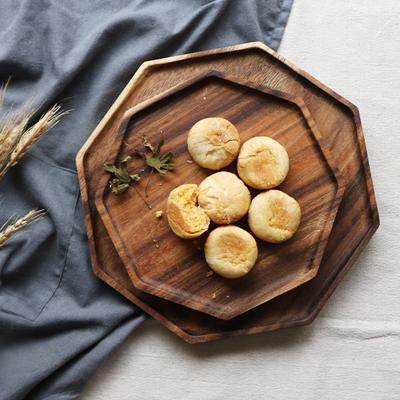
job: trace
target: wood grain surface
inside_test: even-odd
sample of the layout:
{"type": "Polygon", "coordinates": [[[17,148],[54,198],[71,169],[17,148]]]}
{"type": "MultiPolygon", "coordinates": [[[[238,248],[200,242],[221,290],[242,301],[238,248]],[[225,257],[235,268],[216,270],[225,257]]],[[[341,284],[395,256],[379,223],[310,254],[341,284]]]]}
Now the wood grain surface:
{"type": "Polygon", "coordinates": [[[260,42],[241,45],[147,62],[142,65],[78,154],[77,162],[93,269],[98,276],[171,330],[190,343],[197,343],[234,335],[264,332],[286,327],[306,324],[312,321],[379,226],[379,220],[359,114],[355,106],[309,75],[278,55],[260,42]],[[331,150],[335,162],[344,178],[346,189],[317,276],[309,282],[250,311],[229,321],[224,321],[142,292],[134,288],[103,225],[94,205],[96,191],[103,173],[102,165],[109,155],[103,150],[113,145],[109,135],[104,141],[101,134],[105,129],[115,133],[126,110],[191,78],[210,70],[225,72],[237,77],[244,77],[253,82],[303,98],[318,126],[324,141],[331,150]]]}
{"type": "MultiPolygon", "coordinates": [[[[159,297],[175,302],[222,319],[231,319],[311,279],[316,275],[332,226],[342,192],[334,173],[329,164],[330,156],[321,146],[315,124],[301,99],[292,98],[280,92],[254,86],[219,73],[210,72],[185,83],[162,95],[145,102],[128,111],[110,154],[109,160],[115,163],[143,147],[144,136],[151,143],[158,143],[163,137],[166,143],[165,150],[174,152],[175,171],[163,176],[152,174],[150,169],[143,171],[143,159],[134,155],[129,164],[130,173],[141,173],[142,179],[132,189],[120,196],[113,195],[108,188],[109,175],[105,173],[97,192],[96,206],[111,238],[136,288],[159,297]],[[155,219],[155,210],[166,212],[166,201],[171,190],[184,183],[198,183],[214,172],[204,169],[193,163],[187,149],[187,132],[198,120],[213,116],[223,117],[234,123],[239,131],[242,143],[254,136],[265,135],[273,137],[286,147],[290,160],[290,171],[285,181],[279,188],[297,199],[302,209],[302,222],[294,238],[284,243],[274,245],[258,240],[259,256],[256,265],[247,276],[237,280],[227,280],[215,274],[211,276],[204,257],[203,246],[207,233],[195,240],[185,240],[176,236],[169,227],[167,218],[155,219]]],[[[237,223],[248,232],[247,217],[237,223]]],[[[236,163],[232,163],[227,169],[236,174],[236,163]]]]}

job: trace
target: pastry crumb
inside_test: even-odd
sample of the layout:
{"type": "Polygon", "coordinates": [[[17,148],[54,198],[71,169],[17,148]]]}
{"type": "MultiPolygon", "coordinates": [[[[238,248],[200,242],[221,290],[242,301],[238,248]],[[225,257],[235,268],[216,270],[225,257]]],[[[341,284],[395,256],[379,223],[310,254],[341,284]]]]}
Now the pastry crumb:
{"type": "Polygon", "coordinates": [[[213,299],[217,298],[216,297],[216,293],[213,293],[212,296],[213,299]]]}
{"type": "Polygon", "coordinates": [[[206,277],[210,277],[215,273],[213,271],[209,271],[206,273],[206,277]]]}
{"type": "Polygon", "coordinates": [[[228,295],[226,295],[226,298],[230,298],[230,296],[228,295]]]}
{"type": "Polygon", "coordinates": [[[159,210],[155,212],[155,218],[160,219],[162,217],[163,213],[163,211],[161,210],[159,210]]]}

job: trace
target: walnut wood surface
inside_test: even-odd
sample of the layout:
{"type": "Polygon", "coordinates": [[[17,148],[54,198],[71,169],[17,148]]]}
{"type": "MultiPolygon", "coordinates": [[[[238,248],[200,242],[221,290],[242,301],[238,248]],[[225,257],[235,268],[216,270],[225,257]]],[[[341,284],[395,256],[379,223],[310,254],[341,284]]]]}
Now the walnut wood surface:
{"type": "MultiPolygon", "coordinates": [[[[108,159],[114,163],[132,153],[132,148],[142,148],[144,136],[152,143],[157,143],[162,137],[166,140],[165,151],[173,151],[176,170],[163,177],[147,170],[143,172],[141,181],[130,191],[117,197],[108,190],[109,175],[105,173],[97,192],[96,206],[111,238],[136,288],[222,319],[230,319],[304,283],[316,276],[341,196],[337,179],[329,164],[330,154],[324,154],[314,122],[302,101],[272,90],[252,86],[218,73],[211,72],[179,86],[165,95],[140,104],[128,112],[108,159]],[[278,245],[258,241],[259,257],[251,273],[242,279],[228,280],[216,275],[209,276],[203,252],[203,243],[207,233],[195,241],[180,239],[170,229],[166,218],[155,219],[155,210],[166,212],[166,201],[170,190],[184,183],[199,183],[212,172],[187,161],[191,158],[186,146],[187,132],[198,120],[212,116],[221,116],[233,122],[239,130],[242,143],[254,136],[265,135],[275,138],[287,149],[291,161],[289,176],[279,188],[298,200],[302,210],[301,226],[293,239],[278,245]]],[[[130,173],[141,173],[144,161],[134,156],[129,165],[130,173]]],[[[238,224],[249,231],[244,217],[238,224]]],[[[236,164],[232,163],[228,170],[236,173],[236,164]]],[[[254,189],[253,195],[260,193],[254,189]]]]}
{"type": "Polygon", "coordinates": [[[95,273],[103,280],[186,341],[192,343],[204,342],[234,335],[258,333],[309,323],[313,320],[347,271],[352,265],[379,225],[379,220],[360,119],[357,108],[327,87],[277,54],[260,42],[241,45],[147,62],[142,65],[82,148],[77,158],[77,163],[93,268],[95,273]],[[104,131],[116,132],[126,110],[187,80],[210,70],[225,72],[237,77],[243,77],[253,82],[297,96],[302,98],[316,121],[324,141],[331,150],[334,160],[344,179],[346,188],[317,276],[305,284],[231,320],[224,321],[142,292],[134,288],[103,225],[94,205],[96,191],[103,173],[102,164],[108,159],[108,153],[103,150],[112,146],[111,135],[103,136],[104,131]]]}

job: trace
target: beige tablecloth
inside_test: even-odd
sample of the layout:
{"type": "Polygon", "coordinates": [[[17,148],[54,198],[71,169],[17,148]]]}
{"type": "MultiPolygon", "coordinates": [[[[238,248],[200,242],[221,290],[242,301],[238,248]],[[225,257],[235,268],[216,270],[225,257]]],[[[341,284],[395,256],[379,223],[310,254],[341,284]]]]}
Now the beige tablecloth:
{"type": "Polygon", "coordinates": [[[312,326],[247,337],[236,338],[198,346],[187,345],[154,321],[145,322],[99,371],[89,384],[82,398],[86,400],[123,400],[128,399],[197,400],[226,399],[345,400],[350,399],[379,400],[400,399],[400,198],[399,194],[400,174],[400,0],[352,0],[295,0],[294,5],[280,52],[287,57],[360,107],[381,219],[381,226],[366,249],[312,326]]]}

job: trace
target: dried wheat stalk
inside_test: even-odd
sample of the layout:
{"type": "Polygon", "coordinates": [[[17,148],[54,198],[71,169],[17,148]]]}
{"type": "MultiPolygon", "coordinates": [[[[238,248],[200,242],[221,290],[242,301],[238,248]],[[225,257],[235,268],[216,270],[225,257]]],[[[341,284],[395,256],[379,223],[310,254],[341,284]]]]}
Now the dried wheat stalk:
{"type": "MultiPolygon", "coordinates": [[[[8,112],[0,122],[0,178],[4,176],[12,166],[14,166],[35,142],[59,122],[61,116],[65,114],[61,110],[59,105],[55,105],[48,111],[32,126],[28,129],[28,123],[36,111],[32,106],[31,101],[28,101],[19,112],[8,112]]],[[[44,210],[40,210],[34,209],[18,220],[14,223],[0,229],[0,248],[15,233],[44,214],[44,210]]],[[[4,97],[9,81],[0,90],[0,112],[1,112],[4,100],[4,97]]]]}
{"type": "Polygon", "coordinates": [[[17,232],[32,222],[45,214],[45,210],[33,209],[24,216],[13,223],[8,225],[1,230],[0,235],[0,248],[2,248],[8,239],[17,232]]]}
{"type": "MultiPolygon", "coordinates": [[[[15,165],[33,144],[49,130],[57,124],[64,113],[60,111],[60,105],[55,105],[42,116],[32,127],[27,128],[30,119],[35,114],[35,110],[28,104],[21,111],[12,114],[5,117],[4,122],[0,123],[0,178],[5,175],[10,168],[15,165]]],[[[1,100],[0,102],[0,112],[1,110],[1,100]]]]}

